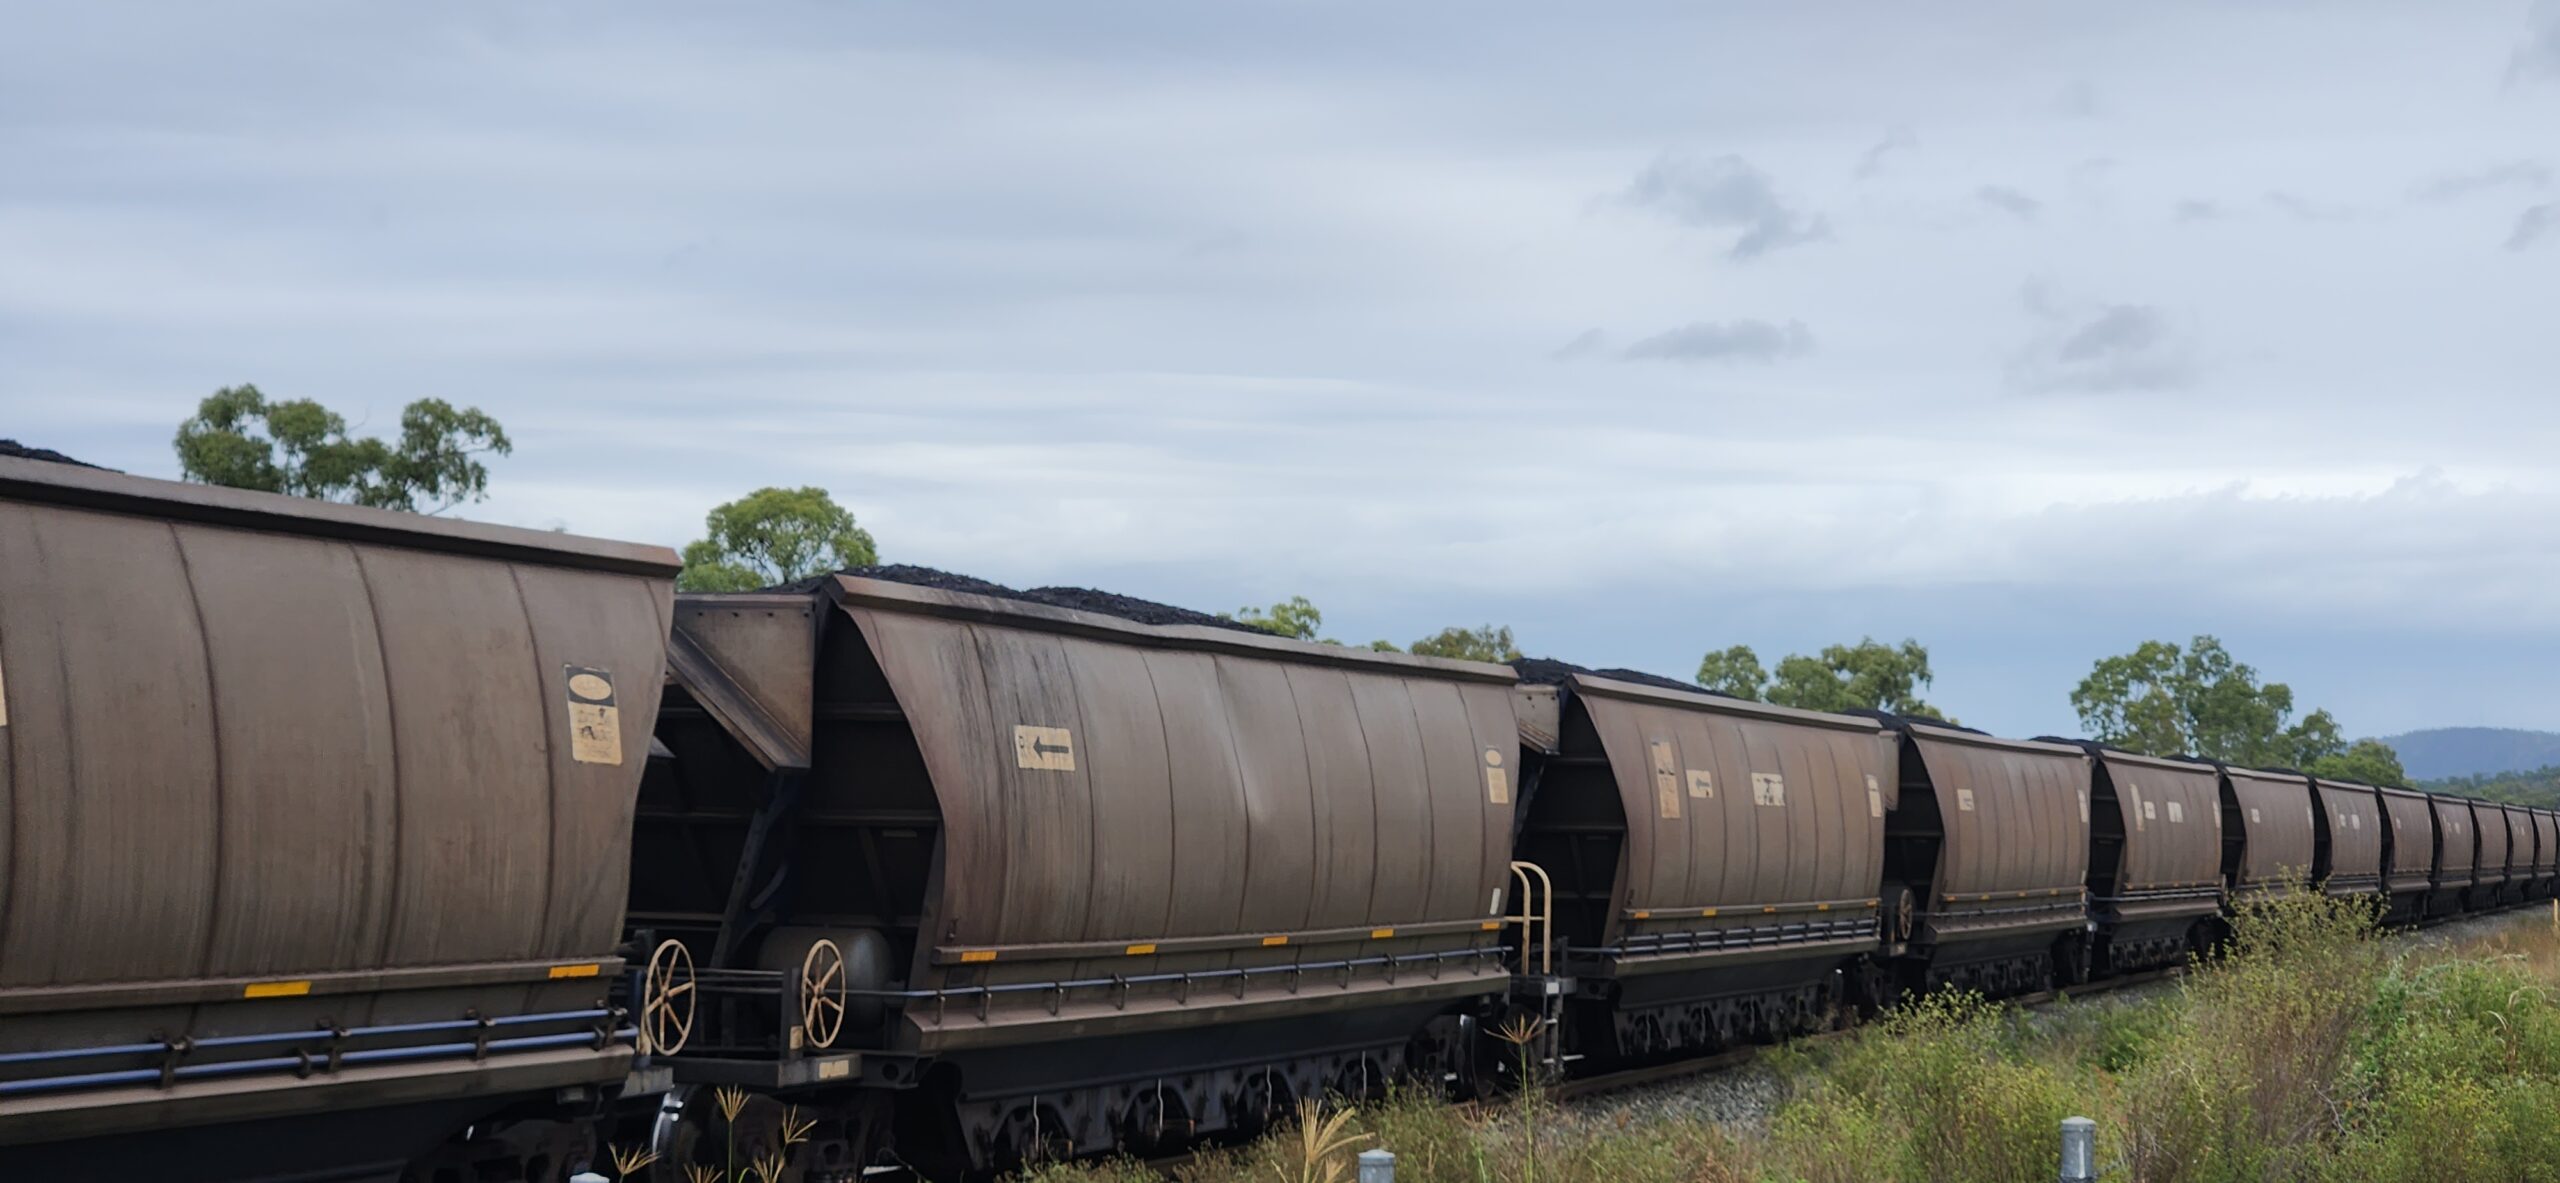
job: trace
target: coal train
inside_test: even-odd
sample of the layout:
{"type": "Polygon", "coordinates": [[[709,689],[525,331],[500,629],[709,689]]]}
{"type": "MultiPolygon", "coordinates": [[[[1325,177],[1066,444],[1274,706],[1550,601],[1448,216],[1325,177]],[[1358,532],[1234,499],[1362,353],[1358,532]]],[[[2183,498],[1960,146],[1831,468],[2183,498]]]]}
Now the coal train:
{"type": "Polygon", "coordinates": [[[1500,1089],[1524,1061],[1569,1074],[1675,1059],[1846,1022],[1920,989],[2027,992],[2177,962],[2213,942],[2235,902],[2307,881],[2408,924],[2552,897],[2560,869],[2560,820],[2552,812],[2061,741],[2003,739],[1923,719],[1819,714],[1717,696],[1669,680],[1534,661],[1495,666],[1298,642],[1119,597],[1010,590],[899,570],[832,576],[765,593],[676,596],[667,550],[409,516],[0,457],[0,1178],[555,1181],[619,1148],[657,1153],[645,1174],[781,1154],[796,1181],[852,1180],[886,1165],[949,1178],[1067,1154],[1159,1151],[1270,1128],[1302,1098],[1500,1089]]]}

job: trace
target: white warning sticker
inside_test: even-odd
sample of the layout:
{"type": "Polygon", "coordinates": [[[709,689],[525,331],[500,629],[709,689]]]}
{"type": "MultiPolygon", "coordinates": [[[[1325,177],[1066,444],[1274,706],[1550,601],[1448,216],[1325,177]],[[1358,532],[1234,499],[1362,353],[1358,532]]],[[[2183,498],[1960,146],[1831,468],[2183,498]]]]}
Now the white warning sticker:
{"type": "Polygon", "coordinates": [[[0,726],[7,726],[8,719],[4,664],[0,664],[0,726]]]}
{"type": "Polygon", "coordinates": [[[1781,773],[1756,773],[1751,774],[1755,805],[1784,807],[1785,803],[1785,785],[1781,773]]]}
{"type": "Polygon", "coordinates": [[[1670,742],[1663,740],[1654,740],[1649,745],[1656,790],[1658,814],[1663,819],[1676,819],[1680,817],[1682,793],[1673,748],[1670,742]]]}
{"type": "Polygon", "coordinates": [[[1688,797],[1695,799],[1714,799],[1714,788],[1711,770],[1687,769],[1686,774],[1688,797]]]}
{"type": "Polygon", "coordinates": [[[1508,805],[1511,801],[1511,796],[1506,769],[1499,767],[1486,767],[1485,772],[1487,797],[1490,804],[1497,805],[1508,805]]]}
{"type": "Polygon", "coordinates": [[[1027,725],[1016,725],[1013,730],[1018,767],[1031,770],[1060,771],[1074,771],[1076,767],[1071,730],[1067,728],[1027,725]]]}
{"type": "Polygon", "coordinates": [[[2182,803],[2174,800],[2167,803],[2167,810],[2168,820],[2174,824],[2181,824],[2183,820],[2182,803]]]}
{"type": "Polygon", "coordinates": [[[2084,825],[2090,822],[2090,803],[2088,790],[2082,789],[2077,794],[2080,820],[2084,825]]]}
{"type": "Polygon", "coordinates": [[[564,666],[571,737],[571,755],[576,762],[619,766],[622,762],[622,741],[619,729],[618,707],[611,672],[572,664],[564,666]]]}
{"type": "Polygon", "coordinates": [[[1958,788],[1957,793],[1957,800],[1960,811],[1970,812],[1975,810],[1975,797],[1973,791],[1969,788],[1958,788]]]}
{"type": "Polygon", "coordinates": [[[1884,814],[1879,783],[1876,777],[1870,774],[1864,777],[1867,793],[1870,803],[1871,817],[1881,819],[1884,814]]]}

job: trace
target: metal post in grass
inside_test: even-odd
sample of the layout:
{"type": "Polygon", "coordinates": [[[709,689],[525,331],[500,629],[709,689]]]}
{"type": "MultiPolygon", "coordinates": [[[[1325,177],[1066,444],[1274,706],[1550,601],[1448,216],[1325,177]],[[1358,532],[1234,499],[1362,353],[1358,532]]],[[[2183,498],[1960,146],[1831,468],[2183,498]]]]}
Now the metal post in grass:
{"type": "Polygon", "coordinates": [[[1395,1155],[1386,1149],[1378,1148],[1361,1152],[1358,1156],[1358,1183],[1394,1183],[1395,1165],[1395,1155]]]}
{"type": "Polygon", "coordinates": [[[2096,1183],[2098,1177],[2094,1162],[2095,1123],[2092,1119],[2074,1116],[2063,1119],[2061,1123],[2062,1150],[2059,1183],[2096,1183]]]}

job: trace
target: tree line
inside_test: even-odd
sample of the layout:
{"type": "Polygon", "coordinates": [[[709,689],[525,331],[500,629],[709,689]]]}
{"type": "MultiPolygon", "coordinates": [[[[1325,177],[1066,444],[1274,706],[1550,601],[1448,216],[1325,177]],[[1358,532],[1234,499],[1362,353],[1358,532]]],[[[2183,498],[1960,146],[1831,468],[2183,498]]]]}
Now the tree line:
{"type": "MultiPolygon", "coordinates": [[[[344,417],[311,400],[275,400],[246,384],[216,390],[178,430],[174,443],[183,477],[196,482],[432,514],[485,499],[489,474],[483,457],[509,455],[513,446],[500,424],[481,410],[423,398],[403,408],[396,440],[353,436],[344,417]]],[[[2366,783],[2407,783],[2395,751],[2375,739],[2347,741],[2331,713],[2317,708],[2295,718],[2294,692],[2235,659],[2217,638],[2201,634],[2185,644],[2148,640],[2127,653],[2101,658],[2069,695],[2086,735],[2105,744],[2152,756],[2188,755],[2366,783]]],[[[875,539],[821,487],[764,487],[709,511],[703,537],[685,546],[678,587],[687,591],[745,591],[879,561],[875,539]]],[[[1754,649],[1741,643],[1704,654],[1693,679],[1701,688],[1734,697],[1817,711],[1873,710],[1956,722],[1920,696],[1933,680],[1927,648],[1911,638],[1892,645],[1866,637],[1764,665],[1754,649]]],[[[1366,644],[1372,650],[1488,662],[1514,662],[1522,657],[1510,626],[1452,626],[1400,646],[1383,639],[1366,644]]],[[[1323,613],[1303,595],[1264,608],[1239,608],[1230,618],[1281,637],[1340,644],[1322,635],[1323,613]]],[[[2535,773],[2447,782],[2455,791],[2498,799],[2560,804],[2560,768],[2535,773]]]]}

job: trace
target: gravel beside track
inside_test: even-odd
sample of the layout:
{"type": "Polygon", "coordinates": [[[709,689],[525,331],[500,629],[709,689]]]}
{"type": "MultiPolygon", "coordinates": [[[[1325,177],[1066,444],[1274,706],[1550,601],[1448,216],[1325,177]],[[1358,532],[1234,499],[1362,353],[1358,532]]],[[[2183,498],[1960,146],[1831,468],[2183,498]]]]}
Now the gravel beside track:
{"type": "MultiPolygon", "coordinates": [[[[1746,1048],[1691,1062],[1568,1082],[1555,1089],[1561,1119],[1615,1126],[1659,1119],[1707,1121],[1741,1132],[1761,1132],[1787,1093],[1787,1081],[1759,1054],[1770,1049],[1746,1048]]],[[[2560,925],[2550,903],[2542,902],[2491,915],[2469,917],[2389,938],[2415,948],[2487,944],[2525,925],[2560,925]]],[[[2047,993],[2007,1000],[2010,1006],[2046,1011],[2063,1005],[2128,1006],[2176,989],[2182,971],[2153,971],[2081,987],[2059,996],[2047,993]]],[[[1832,1032],[1799,1038],[1795,1044],[1818,1043],[1843,1037],[1852,1032],[1832,1032]]]]}

